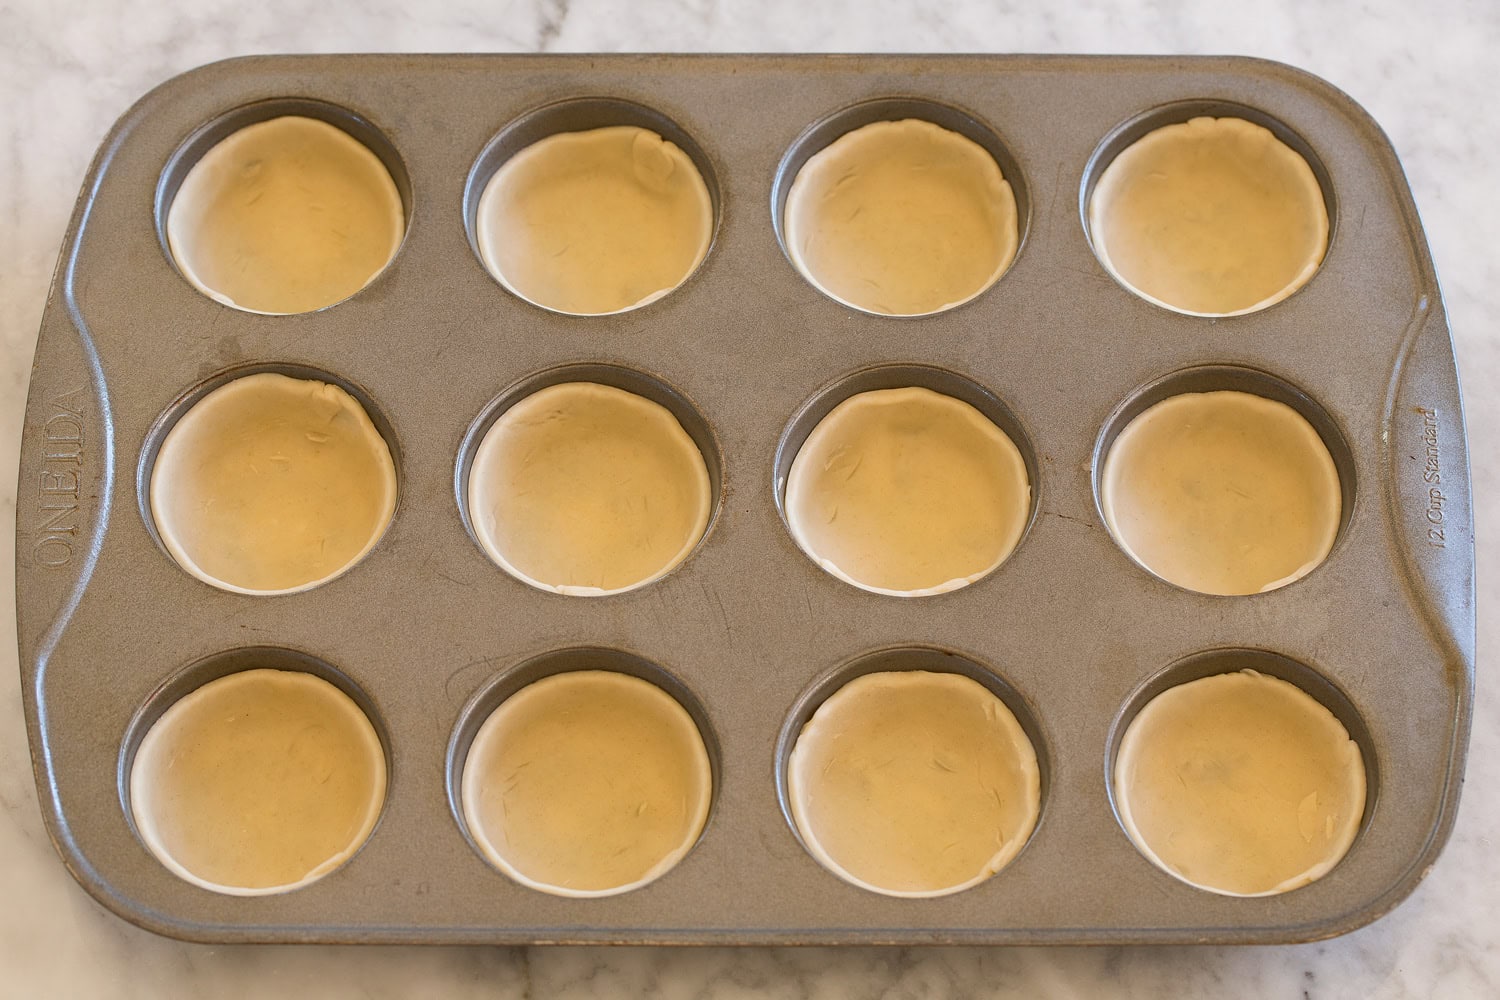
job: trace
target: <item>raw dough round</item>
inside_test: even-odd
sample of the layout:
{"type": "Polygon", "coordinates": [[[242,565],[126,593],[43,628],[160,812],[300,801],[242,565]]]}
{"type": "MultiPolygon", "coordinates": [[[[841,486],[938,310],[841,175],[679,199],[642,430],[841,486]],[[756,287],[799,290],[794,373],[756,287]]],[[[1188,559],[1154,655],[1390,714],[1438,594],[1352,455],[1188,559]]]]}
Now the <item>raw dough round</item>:
{"type": "Polygon", "coordinates": [[[387,444],[358,401],[336,385],[265,372],[238,378],[208,393],[185,413],[164,437],[150,476],[150,506],[155,525],[168,552],[187,572],[223,590],[256,595],[288,593],[311,588],[342,574],[374,547],[392,518],[396,500],[395,467],[387,444]]]}
{"type": "Polygon", "coordinates": [[[1329,221],[1321,187],[1307,162],[1265,128],[1242,119],[1203,117],[1153,130],[1119,154],[1102,173],[1089,201],[1090,234],[1100,262],[1127,288],[1157,305],[1192,315],[1227,316],[1254,312],[1284,299],[1306,283],[1318,269],[1328,245],[1329,221]]]}
{"type": "Polygon", "coordinates": [[[1244,595],[1273,590],[1298,580],[1324,562],[1338,533],[1342,504],[1339,475],[1328,449],[1313,426],[1289,405],[1243,391],[1216,391],[1173,396],[1143,411],[1120,432],[1107,454],[1101,475],[1100,496],[1104,518],[1119,545],[1147,570],[1185,589],[1216,595],[1244,595]]]}
{"type": "Polygon", "coordinates": [[[1231,896],[1264,896],[1289,891],[1322,877],[1346,854],[1360,826],[1366,796],[1365,771],[1359,748],[1331,712],[1299,688],[1277,678],[1247,670],[1199,679],[1167,690],[1147,704],[1126,729],[1115,762],[1115,795],[1121,822],[1140,851],[1162,869],[1199,888],[1231,896]]]}
{"type": "Polygon", "coordinates": [[[635,126],[614,126],[586,131],[557,134],[534,143],[505,161],[485,185],[478,205],[475,234],[483,264],[506,288],[532,303],[559,312],[578,315],[610,314],[637,308],[666,295],[685,281],[706,256],[713,234],[713,207],[707,186],[687,153],[654,132],[635,126]]]}
{"type": "Polygon", "coordinates": [[[1040,776],[1034,748],[1011,712],[994,694],[970,678],[958,674],[900,671],[868,674],[847,683],[819,707],[800,734],[788,760],[788,795],[795,823],[811,853],[823,865],[853,885],[891,896],[928,897],[958,892],[984,881],[1009,863],[1027,842],[1040,811],[1040,776]]]}
{"type": "Polygon", "coordinates": [[[577,382],[550,386],[525,397],[501,414],[479,443],[468,477],[468,501],[473,529],[484,551],[503,569],[532,586],[564,594],[594,596],[628,591],[658,579],[686,559],[706,530],[711,508],[711,485],[703,454],[668,409],[650,400],[609,385],[577,382]]]}
{"type": "Polygon", "coordinates": [[[130,772],[131,811],[144,844],[174,874],[205,889],[232,895],[247,896],[285,892],[305,886],[339,867],[364,844],[375,826],[386,795],[386,763],[380,739],[362,710],[340,688],[308,673],[260,668],[234,673],[201,686],[171,706],[150,728],[137,750],[130,772]]]}
{"type": "Polygon", "coordinates": [[[318,119],[287,115],[243,127],[212,147],[188,172],[168,210],[165,227],[170,250],[184,276],[201,291],[220,302],[250,312],[285,314],[313,311],[341,301],[367,285],[393,258],[404,234],[404,213],[400,195],[387,169],[375,154],[343,130],[318,119]]]}
{"type": "Polygon", "coordinates": [[[467,755],[461,781],[462,808],[469,830],[484,856],[505,874],[528,887],[562,896],[595,897],[627,892],[653,881],[675,866],[695,844],[707,818],[712,790],[710,763],[701,735],[691,716],[674,698],[644,679],[609,671],[587,670],[560,674],[534,682],[505,700],[480,727],[467,755]]]}
{"type": "Polygon", "coordinates": [[[805,161],[788,191],[783,215],[786,249],[794,265],[821,291],[846,305],[883,315],[922,315],[943,311],[970,300],[991,286],[1012,263],[1019,241],[1017,209],[1011,186],[990,154],[969,138],[922,119],[876,122],[848,132],[805,161]]]}
{"type": "Polygon", "coordinates": [[[818,423],[799,450],[787,476],[785,506],[788,524],[798,545],[830,574],[866,590],[896,596],[922,596],[958,589],[986,575],[999,566],[1017,545],[1029,515],[1030,487],[1024,459],[1010,438],[972,405],[925,388],[909,387],[860,393],[843,401],[818,423]]]}

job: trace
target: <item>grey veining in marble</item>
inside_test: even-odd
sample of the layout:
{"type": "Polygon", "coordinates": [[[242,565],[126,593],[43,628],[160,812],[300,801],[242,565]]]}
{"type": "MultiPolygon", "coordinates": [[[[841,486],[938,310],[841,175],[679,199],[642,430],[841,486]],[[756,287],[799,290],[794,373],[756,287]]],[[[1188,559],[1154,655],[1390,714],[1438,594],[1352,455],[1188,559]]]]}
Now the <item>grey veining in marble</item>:
{"type": "Polygon", "coordinates": [[[1500,202],[1492,195],[1500,156],[1500,117],[1494,113],[1500,8],[1493,0],[1438,0],[1421,6],[1389,0],[1269,0],[1232,4],[1136,0],[1083,0],[1068,4],[933,0],[768,0],[757,4],[710,0],[569,0],[322,3],[161,0],[149,6],[8,0],[0,8],[0,447],[0,524],[12,523],[19,431],[30,359],[57,249],[89,158],[111,121],[149,87],[196,65],[235,54],[304,51],[959,51],[1237,53],[1280,59],[1316,72],[1348,91],[1385,126],[1405,163],[1444,286],[1466,392],[1479,550],[1478,697],[1466,792],[1453,840],[1429,879],[1392,915],[1344,938],[1309,945],[1258,949],[589,949],[205,947],[158,939],[107,914],[74,885],[46,840],[36,802],[21,713],[11,600],[12,533],[0,536],[0,742],[0,997],[328,996],[743,997],[1177,996],[1462,998],[1500,996],[1500,884],[1490,831],[1500,820],[1500,704],[1485,674],[1500,641],[1492,563],[1500,471],[1494,443],[1500,424],[1500,336],[1493,328],[1500,311],[1500,202]]]}

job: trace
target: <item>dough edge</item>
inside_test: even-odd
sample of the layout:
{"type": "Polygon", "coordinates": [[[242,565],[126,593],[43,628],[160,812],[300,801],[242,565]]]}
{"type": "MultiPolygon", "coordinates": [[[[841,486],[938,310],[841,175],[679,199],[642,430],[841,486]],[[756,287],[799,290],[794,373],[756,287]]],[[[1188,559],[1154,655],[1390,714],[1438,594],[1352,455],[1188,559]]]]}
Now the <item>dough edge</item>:
{"type": "MultiPolygon", "coordinates": [[[[1249,668],[1211,675],[1167,688],[1142,707],[1122,736],[1112,774],[1115,800],[1120,821],[1132,844],[1147,860],[1177,880],[1201,890],[1235,898],[1260,898],[1282,894],[1315,882],[1332,870],[1346,857],[1363,824],[1363,815],[1368,796],[1368,778],[1362,752],[1341,722],[1319,701],[1296,684],[1249,668]],[[1287,686],[1277,689],[1293,702],[1305,699],[1326,713],[1332,724],[1325,733],[1332,736],[1335,727],[1355,749],[1359,790],[1357,810],[1351,810],[1350,819],[1338,830],[1339,836],[1329,857],[1263,891],[1252,893],[1243,893],[1193,881],[1178,871],[1155,851],[1140,832],[1130,805],[1129,782],[1125,780],[1126,771],[1133,761],[1137,742],[1145,738],[1135,726],[1144,718],[1147,725],[1153,720],[1146,714],[1164,696],[1194,684],[1217,681],[1223,687],[1223,679],[1247,676],[1255,683],[1269,682],[1287,686]]],[[[1156,714],[1164,713],[1171,705],[1157,705],[1156,714]]]]}
{"type": "MultiPolygon", "coordinates": [[[[337,384],[318,379],[289,376],[270,370],[235,377],[205,394],[185,410],[174,425],[162,438],[152,465],[148,489],[148,505],[153,523],[164,547],[176,563],[192,576],[220,590],[251,596],[275,596],[301,593],[323,585],[347,573],[364,560],[385,535],[394,519],[398,492],[394,458],[384,437],[376,427],[361,402],[337,384]],[[237,394],[255,392],[264,387],[271,391],[286,393],[303,384],[327,387],[334,390],[341,407],[354,418],[368,443],[378,446],[375,455],[379,460],[382,518],[364,547],[342,567],[318,579],[290,588],[267,590],[242,587],[216,577],[201,569],[183,547],[168,521],[161,519],[158,497],[171,488],[162,477],[169,471],[163,468],[162,456],[167,453],[177,431],[196,414],[198,420],[207,419],[207,411],[198,409],[213,398],[222,402],[237,394]]],[[[187,461],[188,455],[176,456],[178,461],[187,461]]]]}
{"type": "Polygon", "coordinates": [[[963,674],[921,670],[891,670],[864,674],[847,681],[824,701],[805,723],[788,755],[786,764],[787,802],[796,830],[814,859],[827,870],[849,884],[877,894],[900,898],[936,898],[955,894],[982,884],[1009,865],[1029,843],[1040,821],[1041,808],[1040,769],[1034,745],[1008,706],[984,685],[963,674]],[[1030,811],[1030,823],[1024,834],[1009,839],[972,878],[958,884],[933,890],[901,890],[882,887],[865,881],[847,871],[834,860],[818,839],[806,814],[801,791],[806,782],[802,775],[806,755],[798,755],[798,747],[811,730],[817,738],[820,713],[825,726],[829,720],[823,709],[831,703],[836,710],[841,695],[856,696],[863,687],[892,687],[896,689],[917,684],[931,684],[956,687],[967,692],[971,689],[964,682],[974,685],[997,702],[1010,740],[1009,750],[1015,752],[1025,773],[1030,811]]]}
{"type": "Polygon", "coordinates": [[[1307,284],[1321,267],[1327,255],[1331,228],[1322,188],[1308,163],[1300,154],[1271,133],[1272,137],[1296,161],[1288,160],[1291,170],[1315,196],[1322,248],[1315,259],[1305,263],[1296,276],[1283,288],[1254,304],[1227,312],[1206,312],[1190,310],[1162,300],[1137,287],[1118,271],[1109,253],[1102,216],[1101,187],[1107,196],[1114,186],[1126,182],[1122,174],[1110,174],[1121,156],[1139,143],[1171,141],[1179,132],[1167,136],[1161,133],[1207,122],[1209,127],[1241,132],[1252,130],[1271,132],[1265,127],[1238,117],[1201,115],[1186,121],[1159,126],[1122,150],[1101,173],[1088,202],[1089,233],[1097,258],[1107,271],[1121,286],[1140,298],[1162,308],[1178,314],[1203,318],[1228,318],[1256,313],[1290,297],[1307,284]]]}
{"type": "Polygon", "coordinates": [[[1107,529],[1119,548],[1134,562],[1151,575],[1185,591],[1219,597],[1241,597],[1272,592],[1301,579],[1326,562],[1338,538],[1343,518],[1343,494],[1341,477],[1330,450],[1315,427],[1300,411],[1286,403],[1243,390],[1214,389],[1205,391],[1177,393],[1166,397],[1144,409],[1123,426],[1104,457],[1099,476],[1099,505],[1107,529]],[[1298,431],[1308,437],[1312,459],[1323,473],[1322,483],[1331,497],[1332,517],[1316,555],[1285,576],[1262,585],[1258,591],[1224,593],[1195,589],[1158,573],[1136,550],[1118,529],[1113,485],[1122,474],[1114,461],[1117,454],[1115,447],[1137,422],[1159,408],[1176,403],[1178,408],[1211,402],[1209,397],[1237,396],[1257,411],[1256,418],[1284,420],[1293,415],[1299,420],[1298,431]]]}
{"type": "MultiPolygon", "coordinates": [[[[940,314],[971,302],[992,288],[1013,264],[1019,251],[1021,223],[1012,185],[988,151],[967,136],[924,119],[909,117],[872,122],[845,132],[809,158],[798,171],[789,188],[782,211],[786,253],[799,274],[825,296],[847,307],[871,315],[901,318],[918,318],[940,314]],[[1005,195],[1004,212],[1010,223],[1005,232],[1007,239],[992,274],[970,295],[919,313],[894,313],[877,310],[847,300],[824,285],[804,260],[800,248],[801,217],[792,207],[809,194],[820,159],[830,153],[846,153],[859,145],[877,145],[896,137],[889,134],[904,127],[908,131],[925,131],[963,151],[970,159],[976,151],[993,165],[1005,195]],[[807,172],[810,165],[814,168],[812,173],[807,172]]],[[[830,157],[820,160],[823,166],[833,161],[830,157]]]]}
{"type": "Polygon", "coordinates": [[[674,414],[664,406],[642,395],[604,383],[590,382],[561,382],[539,389],[516,401],[504,412],[500,413],[481,437],[469,466],[466,496],[473,533],[483,552],[506,573],[526,584],[539,590],[568,596],[601,597],[625,593],[648,585],[665,577],[688,559],[705,537],[714,511],[713,494],[705,456],[674,414]],[[555,390],[586,390],[583,395],[587,396],[600,389],[606,390],[606,395],[621,394],[617,399],[626,405],[636,406],[643,404],[656,409],[643,411],[653,414],[653,423],[660,423],[667,438],[680,449],[685,448],[684,454],[700,486],[701,504],[691,537],[666,565],[649,577],[620,588],[603,588],[565,584],[554,585],[535,579],[514,566],[506,557],[476,512],[483,508],[481,488],[473,475],[486,444],[512,410],[555,390]]]}
{"type": "Polygon", "coordinates": [[[842,581],[865,591],[886,596],[906,598],[933,596],[961,589],[988,576],[1009,560],[1019,545],[1032,518],[1033,487],[1024,458],[1014,440],[980,411],[964,401],[921,386],[906,386],[886,389],[874,389],[856,393],[844,399],[819,420],[800,447],[788,470],[784,491],[784,507],[788,529],[804,554],[827,573],[842,581]],[[926,587],[909,589],[884,588],[858,580],[816,550],[800,517],[794,513],[793,490],[802,491],[801,481],[809,474],[799,474],[799,461],[816,439],[833,431],[829,423],[836,415],[846,417],[862,405],[881,405],[883,401],[920,403],[927,406],[951,408],[965,417],[985,436],[1000,447],[1002,458],[1025,485],[1025,504],[1016,528],[1007,538],[997,559],[982,570],[926,587]],[[961,404],[973,412],[959,410],[951,404],[961,404]]]}
{"type": "Polygon", "coordinates": [[[390,266],[404,240],[406,223],[405,207],[395,183],[383,161],[364,143],[332,123],[305,115],[287,114],[249,124],[235,130],[206,151],[186,173],[165,215],[162,226],[172,260],[182,275],[195,289],[215,301],[240,311],[258,315],[277,316],[300,315],[333,307],[358,294],[390,266]],[[303,127],[306,122],[327,130],[324,136],[368,170],[383,194],[391,216],[400,220],[386,256],[386,264],[369,275],[359,289],[315,309],[289,312],[256,309],[237,303],[229,296],[209,286],[200,278],[188,255],[180,252],[185,223],[175,213],[176,203],[201,163],[222,150],[221,157],[230,158],[239,152],[239,146],[248,145],[276,126],[289,127],[303,127]]]}
{"type": "Polygon", "coordinates": [[[236,671],[199,686],[169,706],[149,729],[136,750],[129,777],[131,819],[148,851],[173,874],[187,882],[218,894],[242,897],[277,895],[306,887],[343,866],[368,842],[383,812],[388,790],[388,776],[384,747],[370,719],[354,700],[339,687],[314,674],[301,671],[262,667],[236,671]],[[231,886],[204,879],[183,866],[164,846],[157,835],[154,821],[143,819],[140,803],[149,802],[152,796],[142,771],[142,756],[146,756],[148,766],[154,746],[153,734],[169,715],[203,710],[202,702],[211,702],[213,695],[225,689],[212,686],[238,679],[239,683],[263,678],[273,674],[281,684],[318,684],[327,687],[312,687],[327,698],[327,706],[352,720],[355,728],[365,740],[371,772],[370,784],[377,791],[371,797],[365,820],[349,845],[296,882],[268,887],[231,886]]]}
{"type": "MultiPolygon", "coordinates": [[[[599,898],[623,894],[645,886],[666,874],[691,852],[701,838],[706,825],[714,792],[712,767],[702,733],[689,712],[672,694],[649,680],[614,670],[592,668],[553,674],[529,683],[495,706],[476,732],[465,759],[460,784],[460,805],[464,822],[482,858],[512,880],[531,889],[556,896],[572,898],[599,898]],[[530,691],[529,700],[547,696],[550,687],[566,678],[569,682],[617,686],[644,685],[651,689],[649,697],[657,699],[664,719],[680,732],[692,736],[687,742],[692,749],[699,795],[694,804],[690,835],[637,880],[618,886],[589,890],[572,889],[533,879],[516,869],[473,818],[482,777],[476,774],[481,768],[469,766],[498,729],[500,709],[530,691]]],[[[526,707],[520,703],[511,706],[513,710],[526,707]]]]}
{"type": "Polygon", "coordinates": [[[618,315],[639,309],[665,297],[684,285],[702,266],[714,242],[716,227],[712,198],[701,172],[688,154],[680,146],[653,130],[637,125],[619,124],[584,130],[558,132],[544,137],[519,150],[498,166],[481,191],[476,210],[474,228],[474,243],[485,271],[518,299],[558,315],[583,317],[618,315]],[[500,184],[508,168],[513,170],[525,164],[526,159],[536,159],[556,152],[559,139],[578,137],[582,138],[621,131],[650,135],[661,141],[666,155],[688,180],[687,184],[700,205],[706,223],[692,265],[675,284],[652,292],[636,302],[606,312],[580,312],[537,301],[519,290],[494,258],[492,243],[499,239],[504,227],[484,221],[495,215],[493,204],[499,198],[500,184]]]}

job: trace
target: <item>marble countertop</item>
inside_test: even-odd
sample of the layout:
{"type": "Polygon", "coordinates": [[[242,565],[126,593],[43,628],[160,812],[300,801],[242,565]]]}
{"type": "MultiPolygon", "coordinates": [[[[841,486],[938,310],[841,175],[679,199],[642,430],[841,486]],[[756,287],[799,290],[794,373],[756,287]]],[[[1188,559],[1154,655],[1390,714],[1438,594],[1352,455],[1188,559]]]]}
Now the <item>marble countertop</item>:
{"type": "MultiPolygon", "coordinates": [[[[1465,385],[1480,565],[1493,565],[1500,462],[1490,444],[1500,427],[1500,341],[1485,318],[1500,315],[1500,204],[1493,192],[1500,152],[1500,117],[1493,114],[1494,53],[1500,50],[1500,7],[1491,0],[1437,0],[1420,8],[1397,0],[1263,0],[1242,5],[1140,0],[1086,0],[1058,5],[968,0],[769,0],[751,5],[717,0],[499,0],[445,0],[429,5],[373,0],[358,4],[165,0],[148,6],[11,0],[0,8],[0,423],[0,524],[14,517],[16,462],[30,361],[56,255],[88,158],[114,118],[150,87],[198,64],[246,53],[373,51],[811,51],[1235,53],[1274,58],[1309,69],[1349,92],[1383,124],[1403,159],[1443,282],[1465,385]]],[[[74,884],[47,841],[36,799],[21,710],[13,615],[0,619],[0,997],[318,996],[573,997],[956,997],[999,995],[1081,997],[1487,997],[1500,995],[1500,891],[1491,828],[1500,822],[1500,707],[1494,687],[1480,677],[1466,790],[1453,839],[1429,878],[1391,915],[1343,938],[1301,946],[1258,948],[1099,948],[687,949],[200,946],[158,938],[107,913],[74,884]]],[[[1496,584],[1480,570],[1478,660],[1482,672],[1497,653],[1496,584]]],[[[13,565],[12,532],[0,532],[0,567],[13,565]]],[[[0,608],[13,606],[9,569],[0,573],[0,608]]]]}

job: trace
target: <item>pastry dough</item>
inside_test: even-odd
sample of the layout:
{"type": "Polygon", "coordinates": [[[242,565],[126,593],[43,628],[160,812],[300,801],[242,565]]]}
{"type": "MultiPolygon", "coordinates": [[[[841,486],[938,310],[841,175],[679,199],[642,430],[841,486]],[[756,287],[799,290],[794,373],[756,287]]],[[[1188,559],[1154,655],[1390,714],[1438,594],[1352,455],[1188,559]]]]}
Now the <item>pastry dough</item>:
{"type": "Polygon", "coordinates": [[[538,390],[507,409],[484,435],[476,451],[468,477],[468,504],[475,534],[485,552],[503,569],[532,586],[567,594],[595,596],[631,590],[659,578],[686,559],[706,530],[711,509],[711,486],[704,458],[695,443],[666,407],[622,389],[594,383],[563,383],[538,390]]]}
{"type": "Polygon", "coordinates": [[[1101,476],[1100,500],[1106,522],[1120,546],[1146,569],[1183,588],[1217,595],[1243,595],[1272,590],[1296,581],[1322,563],[1331,549],[1340,524],[1342,502],[1339,475],[1327,447],[1311,424],[1287,404],[1242,391],[1179,394],[1156,404],[1133,419],[1116,438],[1107,455],[1101,476]]]}
{"type": "Polygon", "coordinates": [[[358,401],[336,385],[267,372],[240,377],[208,393],[183,415],[165,436],[153,466],[150,483],[151,512],[164,546],[184,569],[212,585],[238,593],[273,594],[304,590],[335,578],[360,560],[378,541],[392,517],[396,500],[396,475],[389,447],[358,401]]]}
{"type": "Polygon", "coordinates": [[[894,896],[940,896],[966,889],[986,879],[1008,864],[1027,842],[1040,810],[1040,777],[1034,749],[1013,714],[994,694],[972,679],[956,674],[907,671],[867,674],[847,683],[818,708],[799,736],[788,761],[788,795],[795,823],[812,855],[836,874],[859,887],[894,896]]]}
{"type": "Polygon", "coordinates": [[[1148,703],[1129,725],[1121,741],[1115,764],[1115,795],[1121,822],[1139,849],[1158,866],[1190,884],[1225,895],[1264,896],[1288,891],[1323,877],[1349,850],[1362,820],[1366,790],[1364,764],[1358,747],[1332,713],[1294,684],[1247,670],[1209,677],[1171,688],[1148,703]]]}
{"type": "Polygon", "coordinates": [[[867,391],[841,402],[816,426],[798,452],[786,479],[785,508],[790,529],[800,547],[829,573],[866,590],[898,596],[928,595],[961,588],[993,571],[1013,551],[1027,522],[1031,492],[1024,459],[1008,436],[971,405],[922,387],[867,391]]]}
{"type": "Polygon", "coordinates": [[[316,310],[341,301],[367,285],[393,257],[404,234],[404,213],[400,195],[387,169],[373,152],[341,129],[318,119],[287,115],[243,127],[212,147],[187,173],[168,210],[165,227],[170,250],[184,276],[208,296],[251,313],[286,314],[316,310]]]}
{"type": "Polygon", "coordinates": [[[468,752],[461,780],[462,807],[469,830],[484,856],[504,873],[530,887],[562,896],[604,896],[633,890],[665,874],[693,847],[706,821],[712,790],[710,764],[701,736],[691,716],[674,698],[646,680],[609,671],[589,670],[558,674],[530,684],[503,702],[480,727],[468,752]]]}
{"type": "Polygon", "coordinates": [[[504,162],[484,187],[477,210],[476,241],[484,265],[505,287],[534,304],[566,314],[609,314],[637,308],[665,295],[683,283],[706,256],[713,234],[713,208],[708,188],[693,162],[680,148],[653,132],[634,126],[614,126],[587,131],[557,134],[534,143],[504,162]]]}
{"type": "Polygon", "coordinates": [[[1320,185],[1306,161],[1265,128],[1242,119],[1203,117],[1153,130],[1119,154],[1102,173],[1089,201],[1090,236],[1102,264],[1132,291],[1166,308],[1195,315],[1226,316],[1255,312],[1287,297],[1307,282],[1318,269],[1328,245],[1329,221],[1320,185]]]}
{"type": "Polygon", "coordinates": [[[309,884],[343,864],[369,837],[381,812],[386,788],[385,756],[377,733],[359,707],[336,686],[311,674],[262,668],[241,671],[205,684],[176,702],[151,726],[136,752],[130,772],[131,812],[144,844],[166,867],[181,878],[215,892],[245,896],[286,892],[309,884]]]}
{"type": "Polygon", "coordinates": [[[969,138],[921,119],[876,122],[848,132],[807,160],[789,188],[783,215],[786,249],[793,264],[818,288],[838,301],[870,312],[889,315],[923,315],[948,309],[974,298],[994,283],[1013,261],[1019,241],[1017,209],[1011,186],[990,154],[969,138]]]}

